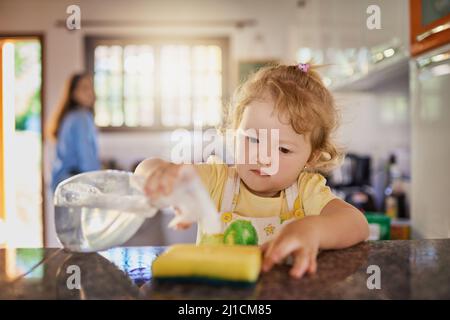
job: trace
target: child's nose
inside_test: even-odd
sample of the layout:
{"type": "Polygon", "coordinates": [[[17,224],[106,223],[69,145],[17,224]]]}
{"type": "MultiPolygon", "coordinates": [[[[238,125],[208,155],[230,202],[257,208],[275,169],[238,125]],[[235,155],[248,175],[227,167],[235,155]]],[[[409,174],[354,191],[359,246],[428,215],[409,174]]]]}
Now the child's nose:
{"type": "Polygon", "coordinates": [[[271,164],[271,158],[268,156],[259,156],[257,161],[258,163],[258,165],[263,166],[270,166],[271,164]]]}
{"type": "Polygon", "coordinates": [[[258,165],[263,166],[270,166],[272,161],[271,160],[271,149],[268,147],[264,148],[258,148],[258,154],[257,161],[258,165]]]}

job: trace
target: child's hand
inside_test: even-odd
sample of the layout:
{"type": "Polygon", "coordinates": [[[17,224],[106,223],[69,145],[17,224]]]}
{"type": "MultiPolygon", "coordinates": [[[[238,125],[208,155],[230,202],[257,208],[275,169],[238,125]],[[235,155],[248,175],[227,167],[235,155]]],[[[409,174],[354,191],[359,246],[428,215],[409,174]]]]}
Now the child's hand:
{"type": "Polygon", "coordinates": [[[312,274],[316,273],[317,265],[316,258],[318,253],[320,240],[319,237],[319,232],[314,225],[314,217],[308,217],[301,220],[295,221],[286,225],[274,239],[265,243],[262,247],[264,255],[262,270],[265,272],[269,271],[274,265],[282,262],[282,260],[292,254],[293,262],[293,266],[290,271],[290,275],[296,278],[301,278],[305,273],[312,274]]]}
{"type": "MultiPolygon", "coordinates": [[[[146,180],[144,188],[145,193],[150,199],[150,201],[157,201],[161,197],[169,195],[173,190],[175,185],[181,178],[181,171],[184,165],[179,165],[168,162],[162,161],[157,161],[156,163],[152,163],[152,169],[146,180]]],[[[172,227],[178,230],[183,230],[188,228],[193,224],[186,222],[176,222],[172,227]]],[[[182,213],[180,209],[176,207],[172,207],[176,216],[180,216],[182,213]]]]}
{"type": "Polygon", "coordinates": [[[152,170],[148,176],[145,183],[144,190],[146,194],[150,199],[152,201],[157,201],[160,197],[169,195],[172,191],[176,182],[179,178],[179,173],[182,166],[168,162],[162,161],[152,166],[152,170]]]}

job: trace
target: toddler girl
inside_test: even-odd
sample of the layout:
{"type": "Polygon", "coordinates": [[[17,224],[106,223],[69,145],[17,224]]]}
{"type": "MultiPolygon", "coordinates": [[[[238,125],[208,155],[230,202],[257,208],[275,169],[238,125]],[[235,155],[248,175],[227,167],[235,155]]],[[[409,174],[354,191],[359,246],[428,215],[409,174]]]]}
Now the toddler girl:
{"type": "MultiPolygon", "coordinates": [[[[236,134],[236,161],[232,166],[217,162],[191,165],[170,163],[159,159],[146,159],[136,168],[136,173],[147,176],[146,193],[152,200],[170,193],[180,176],[181,169],[186,166],[193,166],[209,192],[219,212],[222,223],[223,242],[252,245],[261,245],[264,253],[263,271],[267,271],[291,254],[294,262],[289,274],[298,279],[306,273],[316,272],[316,259],[319,249],[337,249],[352,246],[368,238],[368,224],[362,213],[346,202],[336,197],[326,185],[326,180],[321,174],[329,171],[339,163],[341,155],[330,138],[337,125],[337,113],[332,95],[324,85],[316,71],[309,64],[279,65],[262,68],[248,79],[236,92],[229,124],[236,134]]],[[[198,225],[198,242],[203,242],[203,225],[198,225]]],[[[188,225],[178,225],[182,229],[188,225]]]]}

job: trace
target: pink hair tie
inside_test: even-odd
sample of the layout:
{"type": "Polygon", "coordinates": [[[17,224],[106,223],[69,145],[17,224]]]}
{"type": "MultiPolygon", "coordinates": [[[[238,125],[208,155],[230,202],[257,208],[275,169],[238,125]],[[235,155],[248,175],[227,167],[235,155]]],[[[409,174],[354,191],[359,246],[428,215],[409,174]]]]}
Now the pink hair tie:
{"type": "Polygon", "coordinates": [[[309,68],[310,68],[310,64],[306,63],[299,63],[297,66],[299,70],[301,70],[303,72],[307,73],[309,68]]]}

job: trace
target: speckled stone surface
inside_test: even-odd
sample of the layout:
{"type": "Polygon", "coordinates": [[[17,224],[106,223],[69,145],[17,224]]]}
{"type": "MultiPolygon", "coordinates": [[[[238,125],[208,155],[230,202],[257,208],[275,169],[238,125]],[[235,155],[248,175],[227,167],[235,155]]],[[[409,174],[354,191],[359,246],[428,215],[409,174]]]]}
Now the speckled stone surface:
{"type": "Polygon", "coordinates": [[[287,272],[290,266],[280,265],[270,272],[262,275],[256,285],[250,288],[236,288],[224,286],[212,286],[204,284],[171,284],[152,281],[151,274],[151,263],[165,249],[161,247],[134,247],[118,248],[99,253],[85,254],[75,254],[56,249],[0,249],[0,299],[450,299],[450,239],[437,240],[387,241],[367,242],[348,249],[322,252],[318,259],[318,271],[316,275],[298,280],[291,279],[287,272]],[[367,270],[370,265],[379,266],[381,275],[381,288],[369,290],[366,284],[370,275],[367,270]],[[69,289],[67,283],[74,285],[73,266],[78,267],[81,273],[80,281],[81,289],[69,289]]]}

